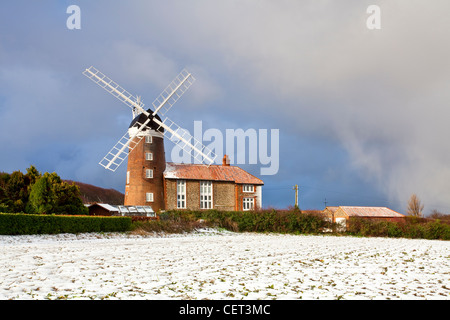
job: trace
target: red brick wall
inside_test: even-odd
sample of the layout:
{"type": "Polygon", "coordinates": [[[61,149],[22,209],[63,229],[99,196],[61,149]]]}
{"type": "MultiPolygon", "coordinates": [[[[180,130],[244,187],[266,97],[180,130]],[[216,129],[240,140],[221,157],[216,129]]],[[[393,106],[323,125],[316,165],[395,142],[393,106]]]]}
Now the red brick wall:
{"type": "Polygon", "coordinates": [[[244,192],[243,189],[244,184],[237,184],[236,187],[236,210],[241,211],[243,210],[243,199],[246,198],[253,198],[254,200],[254,209],[261,209],[257,207],[257,191],[256,193],[257,188],[255,184],[253,187],[254,187],[254,192],[244,192]]]}
{"type": "Polygon", "coordinates": [[[164,142],[162,137],[156,136],[152,136],[152,143],[145,143],[145,136],[134,149],[129,153],[128,158],[127,170],[130,174],[129,184],[125,185],[125,198],[124,205],[150,205],[155,212],[164,208],[164,198],[163,175],[166,164],[165,159],[164,142]],[[146,192],[153,192],[153,202],[146,202],[146,192]],[[153,169],[153,178],[146,178],[146,169],[153,169]],[[145,155],[148,151],[153,153],[153,160],[146,160],[145,155]]]}
{"type": "MultiPolygon", "coordinates": [[[[213,181],[213,201],[212,205],[213,209],[222,210],[235,210],[235,194],[234,183],[230,182],[213,181]]],[[[186,180],[186,209],[191,210],[200,210],[200,180],[186,180]]],[[[177,179],[165,179],[166,199],[166,210],[177,209],[177,179]]]]}

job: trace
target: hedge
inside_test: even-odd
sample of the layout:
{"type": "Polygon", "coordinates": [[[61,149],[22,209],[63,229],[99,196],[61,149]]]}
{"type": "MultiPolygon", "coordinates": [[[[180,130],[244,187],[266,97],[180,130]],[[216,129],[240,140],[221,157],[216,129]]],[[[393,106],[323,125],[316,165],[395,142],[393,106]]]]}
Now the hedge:
{"type": "MultiPolygon", "coordinates": [[[[191,210],[172,210],[165,212],[160,215],[161,222],[152,221],[148,222],[154,228],[158,226],[158,230],[171,230],[173,225],[182,230],[182,225],[189,226],[185,230],[191,229],[193,221],[204,220],[206,225],[220,227],[237,232],[268,232],[298,234],[321,234],[327,230],[336,230],[335,225],[327,221],[324,216],[313,212],[303,212],[297,209],[287,210],[270,210],[245,211],[191,210]]],[[[369,237],[384,237],[450,240],[450,224],[444,222],[437,219],[418,219],[407,217],[404,222],[385,221],[357,218],[350,218],[347,232],[341,232],[339,234],[369,237]]]]}
{"type": "Polygon", "coordinates": [[[432,240],[436,239],[441,240],[450,240],[450,224],[442,222],[438,219],[420,219],[412,217],[406,217],[405,222],[380,221],[358,218],[351,218],[349,221],[348,233],[354,235],[368,237],[368,236],[383,237],[388,237],[420,239],[428,239],[432,240]]]}
{"type": "Polygon", "coordinates": [[[203,219],[213,225],[237,232],[268,232],[285,233],[304,234],[321,233],[323,229],[330,228],[331,224],[326,222],[324,218],[316,214],[303,213],[298,210],[272,210],[253,211],[229,211],[207,210],[191,211],[187,210],[181,211],[175,210],[171,210],[161,214],[159,218],[163,221],[170,221],[185,222],[203,219]]]}
{"type": "Polygon", "coordinates": [[[131,217],[79,216],[53,215],[31,214],[20,214],[0,213],[0,234],[5,235],[43,234],[72,233],[97,232],[122,232],[130,230],[131,226],[131,217]]]}

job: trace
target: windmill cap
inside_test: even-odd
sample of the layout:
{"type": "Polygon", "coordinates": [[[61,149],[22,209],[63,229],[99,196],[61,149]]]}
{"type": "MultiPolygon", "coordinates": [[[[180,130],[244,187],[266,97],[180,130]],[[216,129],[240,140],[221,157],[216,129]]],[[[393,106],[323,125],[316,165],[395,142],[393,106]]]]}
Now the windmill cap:
{"type": "MultiPolygon", "coordinates": [[[[129,128],[134,127],[139,127],[138,123],[142,124],[147,121],[147,119],[151,117],[152,116],[149,117],[143,113],[141,113],[141,114],[135,117],[132,121],[129,126],[129,128]]],[[[161,127],[153,121],[152,121],[147,124],[147,126],[151,129],[157,131],[163,132],[165,128],[161,127]]],[[[160,121],[161,121],[161,119],[157,113],[154,117],[160,121]]],[[[151,114],[153,113],[153,112],[150,108],[146,111],[151,114]]],[[[145,128],[144,131],[146,130],[145,128]]]]}

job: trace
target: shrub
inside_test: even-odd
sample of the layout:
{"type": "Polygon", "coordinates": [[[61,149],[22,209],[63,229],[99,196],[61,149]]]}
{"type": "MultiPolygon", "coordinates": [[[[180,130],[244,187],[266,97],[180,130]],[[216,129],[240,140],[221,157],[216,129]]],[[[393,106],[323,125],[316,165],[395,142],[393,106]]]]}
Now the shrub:
{"type": "Polygon", "coordinates": [[[438,220],[431,221],[427,223],[424,227],[424,234],[425,238],[430,239],[436,239],[449,240],[450,238],[450,226],[446,223],[442,223],[440,220],[436,219],[438,220]]]}
{"type": "Polygon", "coordinates": [[[206,222],[196,218],[195,214],[193,212],[169,211],[161,214],[159,220],[151,219],[153,220],[139,220],[133,221],[132,228],[133,233],[143,234],[151,232],[160,232],[175,233],[190,232],[196,229],[207,226],[206,222]]]}
{"type": "Polygon", "coordinates": [[[401,228],[398,224],[398,223],[393,222],[389,222],[387,226],[387,236],[390,237],[402,237],[403,233],[402,229],[401,228]]]}

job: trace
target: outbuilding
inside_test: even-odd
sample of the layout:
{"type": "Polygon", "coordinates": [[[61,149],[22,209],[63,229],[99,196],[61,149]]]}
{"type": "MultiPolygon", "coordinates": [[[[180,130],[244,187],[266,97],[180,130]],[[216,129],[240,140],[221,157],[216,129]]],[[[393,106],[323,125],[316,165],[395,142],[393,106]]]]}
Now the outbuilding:
{"type": "Polygon", "coordinates": [[[102,203],[95,203],[88,206],[89,211],[89,215],[100,216],[110,216],[118,214],[119,212],[118,208],[108,204],[102,203]]]}
{"type": "Polygon", "coordinates": [[[331,222],[336,223],[341,225],[344,230],[348,227],[348,220],[353,217],[375,220],[379,220],[399,222],[403,222],[405,219],[405,215],[399,213],[393,210],[386,207],[372,207],[350,206],[337,206],[333,207],[326,207],[322,214],[326,215],[328,219],[329,218],[331,222]]]}

